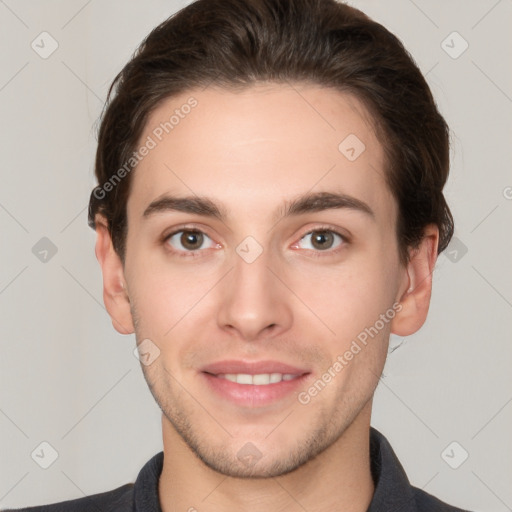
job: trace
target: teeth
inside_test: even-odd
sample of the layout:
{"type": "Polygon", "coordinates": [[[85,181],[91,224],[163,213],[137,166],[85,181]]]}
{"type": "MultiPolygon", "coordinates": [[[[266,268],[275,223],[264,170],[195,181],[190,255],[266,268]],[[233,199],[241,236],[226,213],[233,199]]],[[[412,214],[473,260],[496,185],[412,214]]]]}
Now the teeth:
{"type": "Polygon", "coordinates": [[[247,374],[239,374],[237,375],[236,376],[236,382],[239,384],[252,384],[253,380],[253,378],[251,375],[247,374]]]}
{"type": "Polygon", "coordinates": [[[239,384],[250,385],[266,385],[271,384],[278,383],[282,381],[288,381],[293,379],[297,377],[297,375],[291,374],[271,373],[273,374],[258,374],[254,375],[248,374],[218,374],[217,377],[225,379],[239,384]]]}
{"type": "Polygon", "coordinates": [[[283,380],[283,375],[278,373],[274,373],[270,374],[269,382],[271,383],[277,383],[283,380]]]}

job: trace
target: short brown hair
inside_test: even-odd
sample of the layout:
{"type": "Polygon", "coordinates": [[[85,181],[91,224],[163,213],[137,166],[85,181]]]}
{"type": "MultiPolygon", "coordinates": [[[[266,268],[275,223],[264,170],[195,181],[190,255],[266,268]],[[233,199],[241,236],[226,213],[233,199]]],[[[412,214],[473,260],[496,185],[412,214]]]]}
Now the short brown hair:
{"type": "Polygon", "coordinates": [[[163,100],[195,88],[213,84],[229,90],[242,89],[261,82],[317,84],[351,94],[360,99],[371,113],[386,155],[386,181],[398,205],[397,238],[402,264],[409,260],[409,248],[418,246],[427,223],[436,223],[440,232],[438,253],[445,249],[454,233],[453,218],[442,191],[449,173],[449,128],[438,110],[426,80],[399,39],[359,10],[334,0],[196,0],[153,29],[110,86],[100,125],[95,167],[98,185],[91,194],[89,209],[89,225],[94,228],[96,214],[100,213],[106,218],[115,250],[124,262],[127,227],[126,206],[131,183],[130,172],[114,183],[115,174],[130,160],[150,114],[163,100]]]}

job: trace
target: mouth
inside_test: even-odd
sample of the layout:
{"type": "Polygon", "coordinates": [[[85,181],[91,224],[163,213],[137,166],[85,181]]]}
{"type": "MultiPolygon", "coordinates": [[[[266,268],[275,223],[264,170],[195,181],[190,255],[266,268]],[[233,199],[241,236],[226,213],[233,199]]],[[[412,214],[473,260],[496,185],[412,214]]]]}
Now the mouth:
{"type": "Polygon", "coordinates": [[[299,388],[310,371],[283,363],[274,361],[249,362],[243,361],[222,361],[205,366],[200,372],[208,387],[215,395],[223,401],[230,402],[238,406],[254,408],[266,406],[290,396],[299,388]]]}
{"type": "Polygon", "coordinates": [[[264,386],[281,382],[282,381],[288,381],[299,377],[300,375],[275,373],[267,373],[257,374],[253,375],[240,373],[242,374],[221,374],[213,375],[219,378],[229,380],[229,381],[244,385],[253,385],[264,386]]]}

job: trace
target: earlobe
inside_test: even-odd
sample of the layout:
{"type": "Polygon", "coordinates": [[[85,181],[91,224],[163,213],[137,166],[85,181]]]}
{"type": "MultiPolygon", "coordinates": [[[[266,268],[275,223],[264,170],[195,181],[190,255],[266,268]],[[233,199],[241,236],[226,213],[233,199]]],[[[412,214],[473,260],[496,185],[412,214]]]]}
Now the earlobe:
{"type": "Polygon", "coordinates": [[[397,300],[402,305],[402,309],[394,318],[391,324],[391,332],[399,336],[408,336],[419,330],[426,320],[430,303],[432,287],[432,275],[437,257],[437,250],[439,238],[439,231],[437,226],[432,224],[425,228],[423,237],[417,248],[411,250],[410,259],[405,270],[403,283],[400,288],[397,300]]]}
{"type": "Polygon", "coordinates": [[[103,298],[105,306],[111,318],[114,328],[121,334],[132,334],[134,330],[130,306],[130,301],[125,282],[123,265],[119,256],[114,249],[108,228],[106,219],[97,213],[96,220],[96,229],[97,237],[95,249],[95,253],[102,270],[103,280],[103,298]]]}

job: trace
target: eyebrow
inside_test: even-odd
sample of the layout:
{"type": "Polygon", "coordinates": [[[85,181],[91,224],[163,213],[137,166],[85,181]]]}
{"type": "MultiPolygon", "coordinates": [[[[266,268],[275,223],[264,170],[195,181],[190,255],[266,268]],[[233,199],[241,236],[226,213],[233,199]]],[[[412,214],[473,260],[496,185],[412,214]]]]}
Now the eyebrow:
{"type": "MultiPolygon", "coordinates": [[[[312,212],[317,212],[332,209],[347,209],[360,212],[374,219],[375,214],[368,204],[357,198],[345,194],[326,192],[304,194],[292,200],[286,201],[284,207],[276,211],[275,218],[295,216],[312,212]]],[[[224,223],[228,216],[225,208],[206,197],[196,196],[187,196],[181,197],[166,195],[151,202],[142,214],[143,218],[147,218],[159,213],[174,211],[189,213],[218,219],[224,223]]]]}

